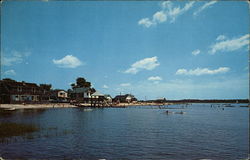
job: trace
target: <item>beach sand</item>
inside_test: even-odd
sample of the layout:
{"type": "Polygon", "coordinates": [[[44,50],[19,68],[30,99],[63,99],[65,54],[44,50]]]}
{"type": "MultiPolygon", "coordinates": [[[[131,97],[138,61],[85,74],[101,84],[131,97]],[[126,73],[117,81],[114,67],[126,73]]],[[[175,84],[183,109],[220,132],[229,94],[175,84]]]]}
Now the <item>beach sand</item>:
{"type": "Polygon", "coordinates": [[[33,109],[48,108],[70,108],[77,107],[77,106],[69,104],[70,103],[50,103],[48,104],[0,104],[0,108],[7,109],[33,109]]]}
{"type": "MultiPolygon", "coordinates": [[[[5,109],[11,110],[20,109],[33,109],[50,108],[71,108],[78,107],[78,106],[67,103],[51,103],[47,104],[0,104],[0,108],[5,109]]],[[[118,108],[122,107],[137,106],[157,106],[170,105],[170,103],[151,103],[142,103],[138,102],[136,103],[125,103],[113,104],[109,107],[115,107],[113,108],[120,107],[118,108]]],[[[91,104],[82,104],[82,108],[83,106],[87,107],[91,107],[91,104]]],[[[110,106],[105,106],[108,107],[110,106]]]]}

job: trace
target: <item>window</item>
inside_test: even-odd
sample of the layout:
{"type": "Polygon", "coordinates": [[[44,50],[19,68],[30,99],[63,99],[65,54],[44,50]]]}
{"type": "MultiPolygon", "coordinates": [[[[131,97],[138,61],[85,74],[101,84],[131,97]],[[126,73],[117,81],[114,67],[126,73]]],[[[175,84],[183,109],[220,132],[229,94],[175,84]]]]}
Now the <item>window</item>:
{"type": "Polygon", "coordinates": [[[22,91],[22,87],[18,87],[18,92],[21,92],[22,91]]]}

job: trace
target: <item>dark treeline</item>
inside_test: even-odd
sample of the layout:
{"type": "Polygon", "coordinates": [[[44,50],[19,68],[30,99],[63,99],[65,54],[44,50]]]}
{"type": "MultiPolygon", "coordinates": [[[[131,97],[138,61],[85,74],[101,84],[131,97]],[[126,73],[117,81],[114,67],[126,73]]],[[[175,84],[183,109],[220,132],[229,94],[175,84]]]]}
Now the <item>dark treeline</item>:
{"type": "MultiPolygon", "coordinates": [[[[165,103],[249,103],[249,99],[208,99],[204,100],[200,99],[184,99],[180,100],[164,100],[165,103]]],[[[149,102],[159,102],[156,100],[148,100],[150,101],[146,101],[149,102]]]]}

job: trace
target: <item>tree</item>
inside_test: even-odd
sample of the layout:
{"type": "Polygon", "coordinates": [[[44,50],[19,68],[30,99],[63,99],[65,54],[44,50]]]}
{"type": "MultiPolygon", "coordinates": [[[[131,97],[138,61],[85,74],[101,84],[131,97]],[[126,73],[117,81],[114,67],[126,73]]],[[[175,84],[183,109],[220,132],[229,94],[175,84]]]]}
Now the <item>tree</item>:
{"type": "Polygon", "coordinates": [[[5,78],[2,80],[6,81],[11,82],[16,82],[16,81],[10,78],[5,78]]]}
{"type": "Polygon", "coordinates": [[[50,91],[52,86],[51,84],[40,84],[40,87],[44,89],[45,90],[50,91]]]}
{"type": "Polygon", "coordinates": [[[85,82],[84,87],[89,88],[87,87],[91,87],[91,83],[89,82],[85,82]]]}
{"type": "Polygon", "coordinates": [[[86,81],[86,79],[82,77],[78,77],[76,80],[76,83],[72,83],[71,85],[72,89],[74,88],[78,88],[82,87],[89,88],[91,87],[91,82],[86,81]]]}
{"type": "Polygon", "coordinates": [[[76,83],[77,87],[84,87],[86,82],[85,78],[81,77],[79,77],[76,79],[76,83]]]}
{"type": "Polygon", "coordinates": [[[73,88],[75,88],[76,85],[74,84],[76,83],[72,83],[71,86],[73,88]]]}
{"type": "Polygon", "coordinates": [[[95,88],[90,88],[91,95],[92,94],[96,92],[95,88]]]}

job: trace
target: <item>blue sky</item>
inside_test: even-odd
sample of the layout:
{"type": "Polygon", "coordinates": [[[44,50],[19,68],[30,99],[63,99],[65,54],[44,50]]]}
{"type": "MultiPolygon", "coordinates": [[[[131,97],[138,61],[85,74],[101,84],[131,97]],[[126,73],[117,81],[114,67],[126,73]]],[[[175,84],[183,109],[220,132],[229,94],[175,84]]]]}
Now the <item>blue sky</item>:
{"type": "Polygon", "coordinates": [[[9,77],[19,81],[23,81],[39,83],[50,83],[55,88],[69,89],[71,84],[79,76],[85,77],[100,92],[114,96],[121,93],[131,93],[140,99],[153,99],[163,97],[170,99],[199,98],[203,99],[226,98],[248,98],[249,46],[249,4],[244,1],[202,1],[198,2],[192,1],[131,1],[95,1],[91,2],[77,1],[72,2],[66,1],[43,1],[23,2],[8,1],[2,3],[1,36],[1,78],[9,77]]]}

